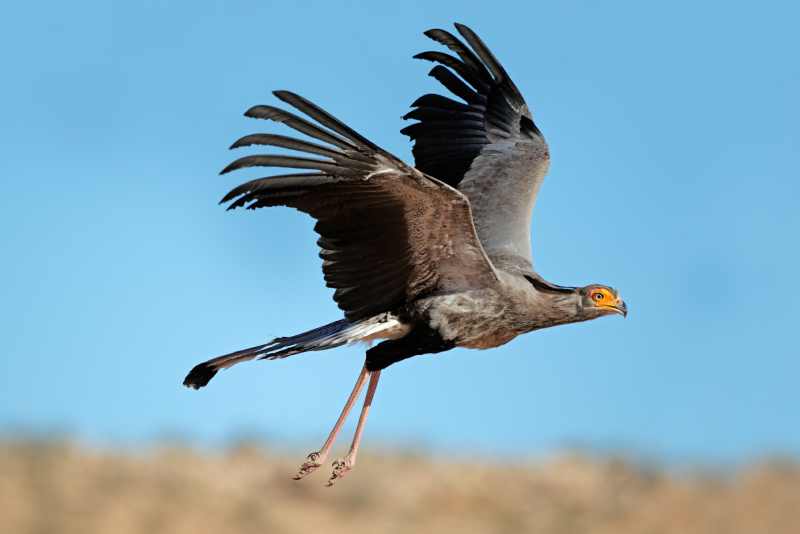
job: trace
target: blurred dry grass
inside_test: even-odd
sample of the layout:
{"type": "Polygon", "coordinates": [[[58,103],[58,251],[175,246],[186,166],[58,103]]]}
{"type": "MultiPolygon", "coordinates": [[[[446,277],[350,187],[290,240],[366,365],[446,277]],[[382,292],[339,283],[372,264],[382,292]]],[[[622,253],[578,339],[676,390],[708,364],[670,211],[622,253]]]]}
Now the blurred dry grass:
{"type": "Polygon", "coordinates": [[[701,533],[796,534],[800,531],[800,466],[789,462],[766,463],[722,476],[669,473],[633,466],[617,460],[591,460],[577,456],[565,456],[542,463],[508,464],[444,461],[407,454],[363,455],[356,470],[332,489],[322,487],[328,470],[299,483],[289,479],[301,457],[288,457],[245,446],[210,455],[182,448],[162,448],[134,454],[94,451],[64,442],[0,442],[0,532],[17,534],[240,533],[427,533],[578,533],[619,534],[701,533]]]}

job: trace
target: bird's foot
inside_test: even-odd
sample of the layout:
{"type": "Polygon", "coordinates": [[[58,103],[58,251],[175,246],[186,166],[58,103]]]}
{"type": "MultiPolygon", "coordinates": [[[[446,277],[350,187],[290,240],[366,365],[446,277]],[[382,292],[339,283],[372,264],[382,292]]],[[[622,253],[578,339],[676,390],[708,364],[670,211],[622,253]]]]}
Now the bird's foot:
{"type": "Polygon", "coordinates": [[[313,452],[307,456],[306,461],[301,465],[297,474],[292,478],[295,480],[299,480],[309,474],[313,473],[316,469],[320,467],[325,460],[321,455],[319,451],[313,452]]]}
{"type": "Polygon", "coordinates": [[[354,463],[349,455],[343,459],[335,460],[333,463],[333,471],[326,485],[328,487],[332,486],[348,472],[354,467],[354,463]]]}

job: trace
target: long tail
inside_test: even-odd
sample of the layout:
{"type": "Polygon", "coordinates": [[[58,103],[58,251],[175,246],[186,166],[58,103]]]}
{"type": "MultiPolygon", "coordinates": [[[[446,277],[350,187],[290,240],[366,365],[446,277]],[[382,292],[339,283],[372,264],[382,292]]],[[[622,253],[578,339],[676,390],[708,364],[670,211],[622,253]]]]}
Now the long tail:
{"type": "Polygon", "coordinates": [[[328,349],[359,341],[367,341],[374,338],[393,337],[402,323],[392,314],[384,313],[373,317],[352,323],[345,318],[294,336],[276,338],[270,342],[217,357],[197,365],[191,370],[183,381],[183,385],[195,389],[203,388],[215,376],[218,371],[232,366],[238,363],[255,359],[271,360],[284,358],[298,353],[328,349]]]}

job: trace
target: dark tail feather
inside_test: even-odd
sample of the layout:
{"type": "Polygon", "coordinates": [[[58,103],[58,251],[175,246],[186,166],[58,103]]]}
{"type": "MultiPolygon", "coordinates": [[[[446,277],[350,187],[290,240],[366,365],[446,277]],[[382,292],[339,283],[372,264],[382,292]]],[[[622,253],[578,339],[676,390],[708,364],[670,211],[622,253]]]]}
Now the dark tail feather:
{"type": "Polygon", "coordinates": [[[203,388],[214,377],[219,370],[224,369],[241,362],[256,359],[279,359],[302,352],[320,350],[337,347],[360,338],[364,329],[365,323],[371,323],[370,319],[357,323],[351,323],[344,319],[326,325],[294,336],[277,338],[266,344],[260,345],[217,357],[197,365],[191,370],[183,381],[183,385],[195,389],[203,388]]]}

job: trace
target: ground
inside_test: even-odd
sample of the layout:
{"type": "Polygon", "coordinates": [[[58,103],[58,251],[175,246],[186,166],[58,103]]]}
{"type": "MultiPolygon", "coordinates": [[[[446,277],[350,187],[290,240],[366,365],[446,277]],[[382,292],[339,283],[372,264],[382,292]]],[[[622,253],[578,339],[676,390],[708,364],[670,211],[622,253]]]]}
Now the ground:
{"type": "Polygon", "coordinates": [[[614,459],[571,454],[515,465],[494,461],[445,460],[414,453],[363,454],[355,470],[333,488],[324,488],[327,469],[298,483],[290,479],[304,453],[291,455],[253,446],[238,446],[222,452],[200,452],[181,447],[155,447],[142,451],[97,450],[65,442],[0,441],[0,532],[22,534],[169,533],[173,534],[280,533],[476,533],[717,534],[795,534],[800,523],[800,464],[773,460],[727,472],[667,471],[614,459]]]}

